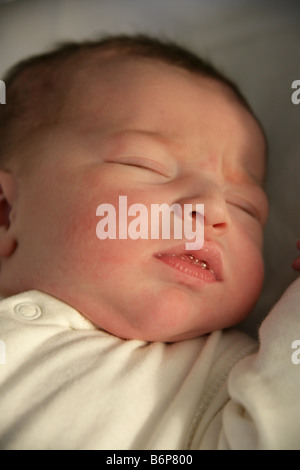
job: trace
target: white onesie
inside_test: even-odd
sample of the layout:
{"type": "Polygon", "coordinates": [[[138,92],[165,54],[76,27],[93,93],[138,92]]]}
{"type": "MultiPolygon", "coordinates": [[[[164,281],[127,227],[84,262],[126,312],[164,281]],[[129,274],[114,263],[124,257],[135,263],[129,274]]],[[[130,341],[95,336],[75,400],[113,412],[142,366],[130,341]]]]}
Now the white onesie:
{"type": "Polygon", "coordinates": [[[126,450],[249,449],[300,449],[300,365],[297,360],[296,340],[300,340],[300,278],[289,287],[260,328],[260,349],[253,340],[236,330],[220,331],[192,340],[169,344],[120,339],[98,329],[78,312],[59,300],[38,291],[30,291],[0,301],[0,449],[79,449],[126,450]]]}

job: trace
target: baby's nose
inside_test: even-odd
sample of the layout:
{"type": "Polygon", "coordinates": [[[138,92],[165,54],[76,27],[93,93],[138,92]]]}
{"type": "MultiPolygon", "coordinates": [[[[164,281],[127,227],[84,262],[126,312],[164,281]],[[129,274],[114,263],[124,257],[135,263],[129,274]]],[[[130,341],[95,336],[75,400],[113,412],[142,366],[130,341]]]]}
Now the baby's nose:
{"type": "Polygon", "coordinates": [[[200,213],[201,219],[203,220],[205,232],[205,237],[210,238],[211,234],[220,235],[227,231],[230,225],[230,218],[225,198],[221,190],[217,187],[211,186],[198,191],[194,196],[182,200],[180,204],[190,204],[191,209],[190,213],[195,219],[200,210],[197,210],[197,205],[202,204],[204,205],[204,211],[200,213]]]}

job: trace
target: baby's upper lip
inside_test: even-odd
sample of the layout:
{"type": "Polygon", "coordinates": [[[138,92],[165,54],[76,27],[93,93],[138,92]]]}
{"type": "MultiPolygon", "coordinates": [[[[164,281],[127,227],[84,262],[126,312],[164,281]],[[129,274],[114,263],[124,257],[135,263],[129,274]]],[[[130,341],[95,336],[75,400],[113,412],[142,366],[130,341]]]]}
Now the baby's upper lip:
{"type": "Polygon", "coordinates": [[[202,248],[198,250],[187,250],[184,244],[178,245],[167,250],[156,253],[155,257],[170,256],[177,256],[190,255],[199,261],[203,261],[208,264],[208,269],[214,273],[216,280],[221,281],[223,278],[223,264],[220,250],[217,245],[213,242],[205,242],[202,248]]]}

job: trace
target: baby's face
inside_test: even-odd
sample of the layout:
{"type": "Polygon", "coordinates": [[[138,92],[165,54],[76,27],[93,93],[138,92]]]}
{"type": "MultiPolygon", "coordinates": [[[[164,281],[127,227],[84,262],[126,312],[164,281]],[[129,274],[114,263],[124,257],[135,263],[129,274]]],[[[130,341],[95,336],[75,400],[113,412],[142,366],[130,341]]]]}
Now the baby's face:
{"type": "Polygon", "coordinates": [[[155,341],[174,341],[187,339],[235,324],[247,315],[257,300],[263,281],[262,230],[267,214],[266,196],[260,186],[264,173],[265,145],[259,126],[245,108],[236,101],[222,85],[159,62],[114,58],[100,65],[72,86],[60,121],[37,132],[28,139],[29,150],[36,163],[26,177],[19,180],[19,199],[16,215],[18,246],[15,256],[18,263],[18,283],[12,269],[11,281],[17,290],[38,289],[58,297],[75,308],[101,328],[121,338],[155,341]],[[151,204],[204,204],[205,223],[204,232],[205,243],[203,249],[194,253],[185,249],[186,240],[164,239],[98,239],[95,228],[102,217],[96,215],[97,206],[105,203],[113,205],[118,213],[120,195],[127,196],[127,205],[142,204],[151,212],[151,204]]]}

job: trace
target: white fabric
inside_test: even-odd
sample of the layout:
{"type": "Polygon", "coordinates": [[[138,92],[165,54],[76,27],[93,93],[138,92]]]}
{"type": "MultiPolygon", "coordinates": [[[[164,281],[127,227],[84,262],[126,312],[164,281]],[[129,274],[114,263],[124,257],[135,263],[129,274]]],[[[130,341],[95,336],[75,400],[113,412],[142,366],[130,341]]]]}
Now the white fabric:
{"type": "Polygon", "coordinates": [[[215,332],[210,335],[184,342],[169,344],[122,340],[96,328],[75,310],[60,301],[40,292],[32,291],[5,299],[0,304],[0,337],[6,347],[6,364],[0,365],[0,449],[153,449],[300,449],[300,402],[298,398],[300,386],[300,367],[291,362],[292,342],[300,337],[300,278],[286,293],[264,322],[260,330],[261,345],[259,353],[253,355],[256,346],[253,340],[238,331],[215,332]]]}

